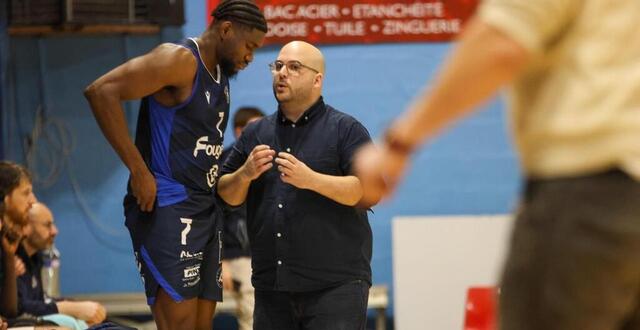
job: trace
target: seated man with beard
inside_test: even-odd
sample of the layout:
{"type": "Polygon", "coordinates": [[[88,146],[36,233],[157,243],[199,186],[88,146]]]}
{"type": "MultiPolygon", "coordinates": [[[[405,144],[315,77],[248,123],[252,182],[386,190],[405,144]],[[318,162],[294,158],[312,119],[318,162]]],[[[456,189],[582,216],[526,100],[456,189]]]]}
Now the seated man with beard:
{"type": "MultiPolygon", "coordinates": [[[[27,213],[36,200],[32,190],[31,176],[23,166],[7,161],[0,161],[0,233],[0,277],[0,314],[6,317],[15,317],[18,313],[16,280],[15,253],[21,237],[22,228],[27,223],[27,213]]],[[[0,325],[0,329],[6,329],[7,324],[3,321],[0,325]]]]}
{"type": "Polygon", "coordinates": [[[28,213],[28,222],[23,233],[25,237],[16,254],[25,265],[25,273],[18,277],[18,309],[20,314],[27,314],[35,316],[44,316],[43,319],[72,328],[86,329],[90,325],[100,323],[105,319],[106,313],[105,307],[96,302],[88,301],[52,301],[44,296],[41,273],[43,266],[43,259],[40,252],[52,246],[58,231],[54,223],[54,216],[48,207],[41,203],[34,203],[28,213]]]}

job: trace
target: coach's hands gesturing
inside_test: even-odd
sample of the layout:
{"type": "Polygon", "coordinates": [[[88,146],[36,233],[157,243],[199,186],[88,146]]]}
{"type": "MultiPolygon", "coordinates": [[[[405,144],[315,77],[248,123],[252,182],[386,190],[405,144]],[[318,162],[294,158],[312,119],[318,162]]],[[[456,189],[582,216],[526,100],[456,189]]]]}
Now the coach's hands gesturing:
{"type": "Polygon", "coordinates": [[[252,181],[256,179],[266,171],[273,167],[272,163],[275,153],[268,145],[256,145],[247,157],[243,165],[234,172],[222,175],[218,183],[217,194],[228,204],[234,206],[240,205],[245,201],[247,193],[252,181]]]}
{"type": "Polygon", "coordinates": [[[291,154],[281,151],[275,161],[278,165],[278,169],[281,173],[281,178],[283,181],[301,189],[310,189],[313,182],[313,178],[316,173],[303,162],[299,160],[291,154]]]}
{"type": "Polygon", "coordinates": [[[246,179],[251,181],[256,179],[263,173],[269,169],[273,166],[272,162],[275,154],[275,151],[271,149],[268,145],[257,145],[252,151],[247,158],[247,159],[242,167],[241,172],[246,179]]]}

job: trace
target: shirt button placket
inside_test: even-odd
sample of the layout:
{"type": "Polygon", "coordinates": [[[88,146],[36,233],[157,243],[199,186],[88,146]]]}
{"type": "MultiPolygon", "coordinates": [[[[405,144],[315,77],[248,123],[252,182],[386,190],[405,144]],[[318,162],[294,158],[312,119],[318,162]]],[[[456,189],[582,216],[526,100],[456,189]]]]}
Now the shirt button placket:
{"type": "MultiPolygon", "coordinates": [[[[282,260],[278,259],[276,263],[277,263],[278,268],[283,264],[282,260]]],[[[278,205],[277,205],[279,209],[283,209],[284,205],[282,203],[278,203],[278,205]]],[[[278,269],[277,275],[277,281],[280,282],[280,272],[278,269]]],[[[283,235],[279,232],[277,232],[276,235],[277,238],[281,238],[282,236],[283,235]]],[[[280,254],[279,251],[275,252],[279,255],[280,254]]],[[[282,244],[281,242],[280,244],[282,244]]]]}

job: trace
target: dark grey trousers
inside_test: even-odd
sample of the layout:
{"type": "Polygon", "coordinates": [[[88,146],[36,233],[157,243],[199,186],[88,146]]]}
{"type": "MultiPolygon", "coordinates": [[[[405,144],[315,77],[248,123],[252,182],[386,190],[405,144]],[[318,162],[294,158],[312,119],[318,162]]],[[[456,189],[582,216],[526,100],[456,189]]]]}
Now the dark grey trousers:
{"type": "Polygon", "coordinates": [[[573,178],[546,180],[530,180],[526,186],[525,193],[512,236],[510,249],[502,279],[500,297],[500,324],[502,330],[581,330],[640,329],[640,184],[622,171],[614,170],[602,174],[573,178]]]}
{"type": "Polygon", "coordinates": [[[317,291],[298,293],[256,290],[255,295],[254,324],[254,330],[364,330],[366,326],[366,319],[369,288],[369,283],[362,280],[356,280],[339,286],[317,291]]]}

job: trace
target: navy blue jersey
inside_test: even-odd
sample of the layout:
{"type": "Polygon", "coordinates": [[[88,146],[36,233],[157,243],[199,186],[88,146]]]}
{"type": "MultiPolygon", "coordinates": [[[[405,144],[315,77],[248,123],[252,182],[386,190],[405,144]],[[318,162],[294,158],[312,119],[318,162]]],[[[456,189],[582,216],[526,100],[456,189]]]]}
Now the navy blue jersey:
{"type": "Polygon", "coordinates": [[[222,74],[218,66],[214,76],[208,71],[201,58],[198,46],[194,39],[187,39],[178,44],[192,51],[198,66],[189,98],[181,104],[173,107],[166,107],[157,102],[152,95],[144,97],[141,103],[136,135],[136,145],[156,179],[157,187],[157,202],[160,207],[174,204],[188,199],[188,191],[212,192],[216,183],[220,166],[219,161],[223,148],[223,138],[228,119],[230,98],[228,78],[222,74]]]}

